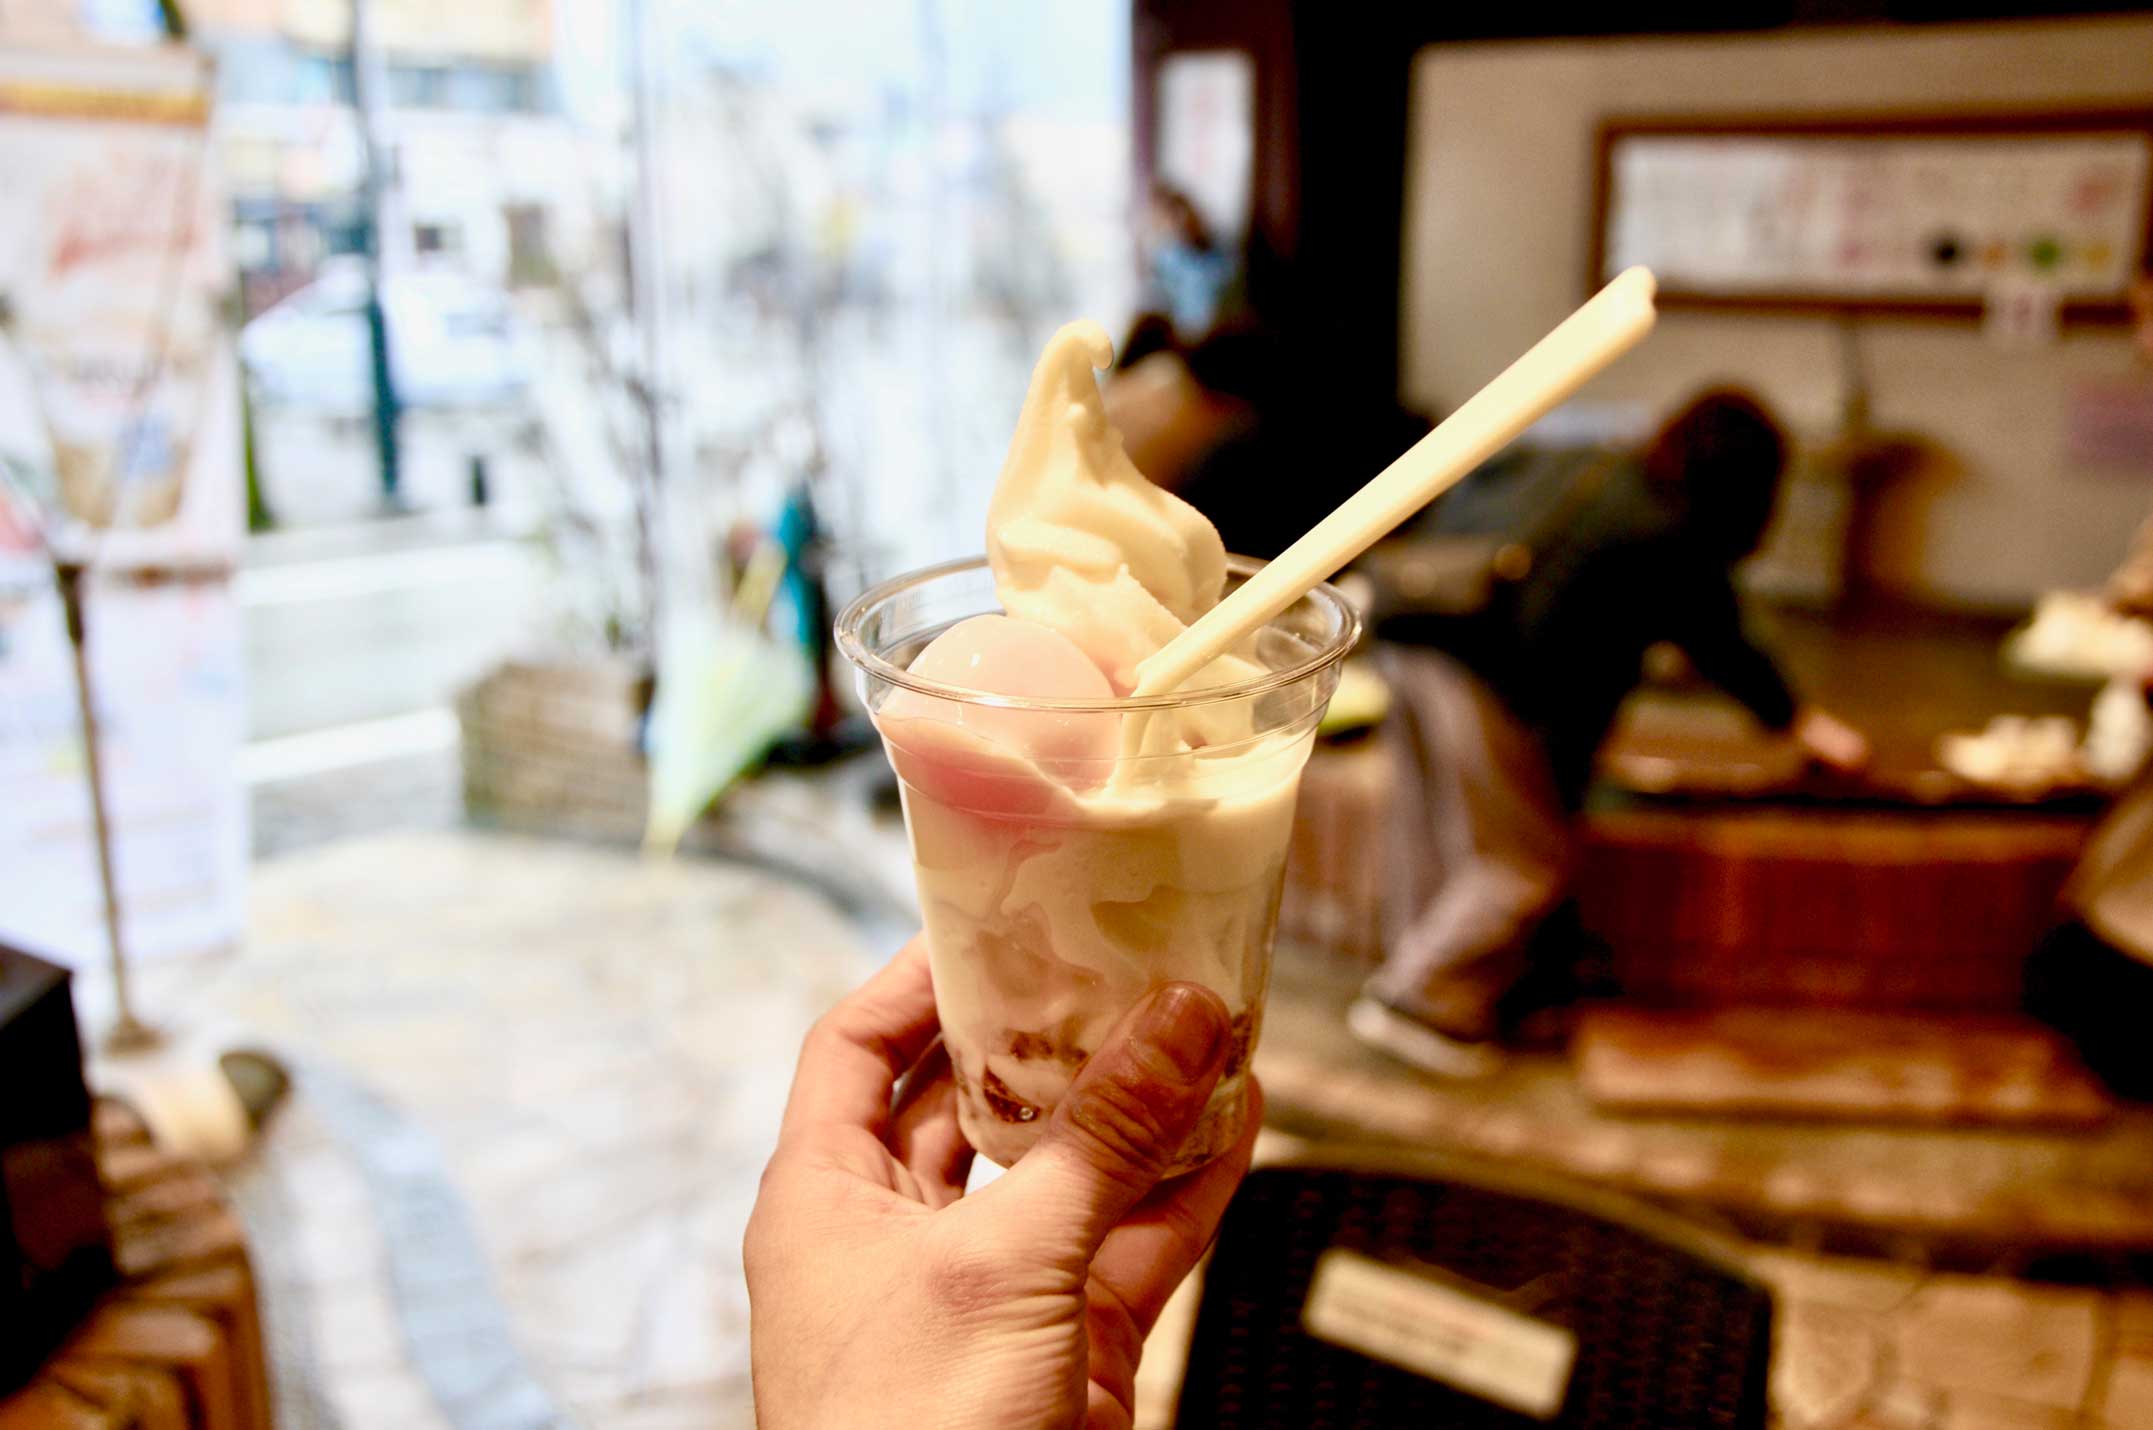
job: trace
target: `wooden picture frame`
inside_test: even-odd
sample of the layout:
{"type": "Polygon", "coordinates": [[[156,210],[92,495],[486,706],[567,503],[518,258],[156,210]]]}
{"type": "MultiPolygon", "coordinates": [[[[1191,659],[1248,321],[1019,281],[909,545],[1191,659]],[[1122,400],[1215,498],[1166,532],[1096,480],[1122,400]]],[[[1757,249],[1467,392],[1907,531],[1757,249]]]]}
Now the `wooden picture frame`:
{"type": "MultiPolygon", "coordinates": [[[[1658,263],[1662,307],[1756,313],[1869,315],[1978,320],[1990,283],[2013,277],[2060,285],[2059,317],[2069,323],[2122,324],[2131,320],[2127,285],[2153,263],[2153,108],[1821,114],[1617,116],[1602,121],[1596,133],[1588,293],[1630,261],[1652,262],[1650,226],[1672,233],[1668,219],[1639,209],[1624,180],[1646,152],[1675,178],[1661,178],[1657,199],[1672,191],[1693,208],[1705,200],[1673,189],[1684,161],[1692,164],[1694,182],[1703,186],[1710,165],[1751,182],[1753,213],[1761,216],[1774,171],[1791,191],[1804,164],[1813,178],[1836,164],[1843,188],[1855,187],[1845,176],[1865,164],[1867,204],[1898,209],[1877,222],[1903,221],[1930,204],[1937,228],[1930,239],[1887,233],[1865,254],[1854,238],[1832,259],[1816,259],[1817,218],[1795,239],[1774,233],[1788,248],[1808,244],[1801,258],[1767,257],[1734,280],[1701,279],[1681,261],[1658,263]],[[1981,193],[1980,165],[2017,183],[2058,181],[2062,163],[2103,165],[2115,155],[2125,193],[2082,225],[2105,224],[2112,249],[2103,265],[2074,279],[2057,268],[2072,260],[2069,238],[2043,237],[2061,219],[2012,210],[2005,219],[2028,232],[1975,231],[1978,203],[2000,204],[1993,193],[1981,193]],[[1928,186],[1918,198],[1878,186],[1901,179],[1928,186]],[[2049,265],[2040,266],[2042,243],[2052,245],[2049,265]],[[1843,257],[1842,273],[1817,273],[1843,257]]],[[[2084,238],[2077,261],[2082,268],[2100,256],[2100,235],[2084,238]]],[[[1737,266],[1748,258],[1731,252],[1726,261],[1737,266]]],[[[1777,220],[1753,217],[1759,229],[1777,220]]]]}

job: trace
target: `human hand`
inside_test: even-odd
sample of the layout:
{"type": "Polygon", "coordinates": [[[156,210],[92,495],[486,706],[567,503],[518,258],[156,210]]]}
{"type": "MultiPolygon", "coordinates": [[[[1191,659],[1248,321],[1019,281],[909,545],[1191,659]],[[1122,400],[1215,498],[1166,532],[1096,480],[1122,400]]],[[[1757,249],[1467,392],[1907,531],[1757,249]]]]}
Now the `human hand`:
{"type": "Polygon", "coordinates": [[[1790,732],[1791,736],[1810,758],[1842,774],[1854,775],[1866,770],[1872,756],[1870,742],[1860,731],[1831,713],[1815,707],[1804,707],[1798,714],[1790,732]]]}
{"type": "Polygon", "coordinates": [[[1167,984],[1130,1012],[1088,1062],[1031,1152],[993,1184],[964,1197],[972,1155],[957,1126],[955,1089],[942,1051],[924,945],[916,939],[886,968],[820,1020],[804,1045],[778,1146],[765,1173],[743,1246],[750,1298],[753,1375],[759,1422],[767,1430],[804,1426],[1129,1426],[1141,1344],[1171,1293],[1204,1252],[1249,1164],[1262,1107],[1252,1078],[1245,1134],[1224,1157],[1185,1177],[1160,1183],[1160,1169],[1196,1121],[1216,1083],[1231,1040],[1228,1012],[1215,994],[1190,984],[1167,984]]]}

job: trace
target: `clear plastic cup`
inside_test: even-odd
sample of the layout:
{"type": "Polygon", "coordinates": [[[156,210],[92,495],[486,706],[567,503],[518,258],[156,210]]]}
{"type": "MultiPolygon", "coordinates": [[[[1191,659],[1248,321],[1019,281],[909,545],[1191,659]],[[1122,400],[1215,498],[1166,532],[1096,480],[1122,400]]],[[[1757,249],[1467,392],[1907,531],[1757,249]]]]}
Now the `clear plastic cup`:
{"type": "MultiPolygon", "coordinates": [[[[979,1153],[1007,1167],[1031,1147],[1077,1072],[1121,1015],[1158,984],[1185,979],[1214,989],[1233,1015],[1234,1044],[1214,1096],[1167,1171],[1187,1171],[1226,1151],[1242,1132],[1248,1062],[1260,1032],[1278,907],[1300,774],[1359,623],[1352,606],[1329,585],[1312,591],[1247,642],[1237,681],[1142,699],[1054,700],[984,694],[913,675],[906,669],[926,643],[960,620],[1001,609],[982,557],[917,571],[868,590],[841,614],[836,633],[899,776],[945,1043],[954,1065],[962,1130],[979,1153]]],[[[1229,558],[1229,591],[1261,564],[1229,558]]]]}

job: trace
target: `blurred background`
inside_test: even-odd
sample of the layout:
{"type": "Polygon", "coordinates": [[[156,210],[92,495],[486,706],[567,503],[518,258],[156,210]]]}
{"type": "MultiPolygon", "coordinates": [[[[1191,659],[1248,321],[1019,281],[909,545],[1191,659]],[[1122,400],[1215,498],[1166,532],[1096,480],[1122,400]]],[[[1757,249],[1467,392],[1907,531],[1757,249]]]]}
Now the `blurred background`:
{"type": "MultiPolygon", "coordinates": [[[[1062,322],[1096,318],[1122,349],[1106,398],[1140,468],[1211,516],[1235,551],[1271,556],[1630,263],[1660,275],[1659,330],[1360,573],[1389,644],[1457,657],[1544,740],[1584,742],[1556,814],[1570,853],[1530,930],[1533,975],[1506,989],[1498,1076],[1437,1079],[1347,1033],[1346,1005],[1398,969],[1402,828],[1456,794],[1394,776],[1426,748],[1412,682],[1375,654],[1358,660],[1303,783],[1260,1071],[1272,1101],[1265,1161],[1443,1158],[1441,1176],[1650,1230],[1767,1298],[1733,1424],[2153,1425],[2153,1065],[2153,851],[2140,782],[2153,716],[2153,13],[2126,7],[1859,3],[1637,8],[1598,20],[1295,3],[635,0],[0,0],[0,941],[73,976],[11,962],[0,1039],[23,1108],[66,1108],[36,1009],[70,997],[92,1088],[121,1291],[0,1416],[92,1402],[116,1425],[173,1393],[206,1425],[752,1424],[738,1243],[802,1031],[919,923],[894,784],[827,634],[843,603],[896,572],[972,553],[1033,360],[1062,322]],[[1584,527],[1580,472],[1658,472],[1672,417],[1708,389],[1753,401],[1786,453],[1768,529],[1723,561],[1770,679],[1734,675],[1672,616],[1611,677],[1557,660],[1526,689],[1472,649],[1437,576],[1472,541],[1545,558],[1584,527]],[[1606,699],[1608,719],[1579,735],[1548,712],[1606,699]]],[[[1147,1356],[1142,1424],[1213,1422],[1181,1370],[1216,1324],[1192,1285],[1147,1356]]]]}

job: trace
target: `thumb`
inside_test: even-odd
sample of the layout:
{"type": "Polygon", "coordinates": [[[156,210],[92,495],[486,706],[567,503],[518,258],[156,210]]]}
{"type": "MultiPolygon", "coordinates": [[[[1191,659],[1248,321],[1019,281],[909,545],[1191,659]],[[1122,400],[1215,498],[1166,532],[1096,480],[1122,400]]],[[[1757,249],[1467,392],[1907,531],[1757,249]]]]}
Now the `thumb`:
{"type": "Polygon", "coordinates": [[[1211,990],[1191,983],[1168,983],[1150,994],[1123,1017],[1062,1098],[1038,1143],[986,1193],[1003,1203],[1034,1235],[1086,1265],[1105,1237],[1155,1185],[1184,1138],[1193,1130],[1218,1080],[1231,1037],[1230,1017],[1222,1000],[1211,990]]]}

